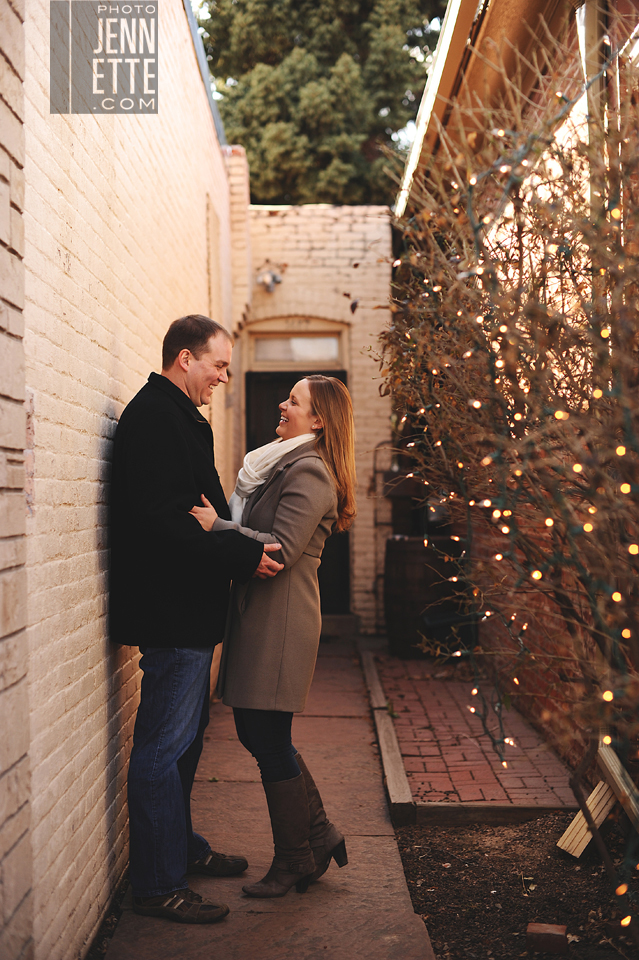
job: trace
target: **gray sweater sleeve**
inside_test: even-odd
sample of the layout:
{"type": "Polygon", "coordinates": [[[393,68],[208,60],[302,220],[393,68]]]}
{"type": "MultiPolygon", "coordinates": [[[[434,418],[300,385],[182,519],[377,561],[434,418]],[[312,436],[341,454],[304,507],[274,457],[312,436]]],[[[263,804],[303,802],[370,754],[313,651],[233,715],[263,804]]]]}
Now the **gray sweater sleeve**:
{"type": "Polygon", "coordinates": [[[276,537],[270,533],[260,532],[241,525],[232,521],[223,519],[218,517],[215,521],[212,530],[218,532],[233,530],[249,538],[265,543],[274,543],[278,542],[276,537]]]}

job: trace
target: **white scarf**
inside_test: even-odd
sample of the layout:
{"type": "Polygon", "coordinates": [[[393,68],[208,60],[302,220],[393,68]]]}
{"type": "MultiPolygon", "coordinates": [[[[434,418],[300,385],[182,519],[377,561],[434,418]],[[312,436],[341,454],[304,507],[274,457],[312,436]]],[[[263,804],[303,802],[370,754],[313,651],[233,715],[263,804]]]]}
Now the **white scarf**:
{"type": "Polygon", "coordinates": [[[243,465],[238,474],[235,489],[229,500],[229,505],[233,522],[241,523],[243,511],[248,499],[255,489],[262,485],[270,474],[274,466],[288,453],[303,444],[316,439],[315,435],[309,433],[284,440],[280,438],[247,453],[243,461],[243,465]]]}

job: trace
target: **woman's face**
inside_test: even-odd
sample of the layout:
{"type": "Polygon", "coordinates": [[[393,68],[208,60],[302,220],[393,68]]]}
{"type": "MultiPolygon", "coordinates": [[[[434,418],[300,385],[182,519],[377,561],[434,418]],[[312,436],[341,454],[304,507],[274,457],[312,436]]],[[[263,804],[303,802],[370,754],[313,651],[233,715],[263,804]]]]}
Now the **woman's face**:
{"type": "Polygon", "coordinates": [[[288,399],[282,402],[279,406],[281,417],[276,433],[283,439],[290,439],[308,433],[312,433],[321,428],[321,420],[312,412],[310,390],[307,379],[302,379],[292,389],[288,399]]]}

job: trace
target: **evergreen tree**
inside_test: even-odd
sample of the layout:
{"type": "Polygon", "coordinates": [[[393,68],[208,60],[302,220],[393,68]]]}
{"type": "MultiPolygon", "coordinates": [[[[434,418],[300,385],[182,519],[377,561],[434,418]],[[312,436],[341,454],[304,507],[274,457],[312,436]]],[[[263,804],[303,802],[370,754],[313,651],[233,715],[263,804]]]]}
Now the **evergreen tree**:
{"type": "Polygon", "coordinates": [[[415,116],[426,78],[426,59],[430,54],[438,35],[429,30],[429,18],[443,15],[444,0],[212,0],[203,7],[200,21],[211,69],[222,97],[220,107],[229,142],[242,144],[246,149],[250,167],[253,202],[286,203],[325,202],[343,204],[392,202],[395,187],[384,171],[383,146],[415,116]]]}

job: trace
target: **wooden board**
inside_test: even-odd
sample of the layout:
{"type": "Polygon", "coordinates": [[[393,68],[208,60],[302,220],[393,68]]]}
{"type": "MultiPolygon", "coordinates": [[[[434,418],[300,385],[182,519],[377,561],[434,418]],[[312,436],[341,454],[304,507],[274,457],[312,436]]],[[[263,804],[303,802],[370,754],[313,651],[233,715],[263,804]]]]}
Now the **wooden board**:
{"type": "MultiPolygon", "coordinates": [[[[570,824],[557,843],[558,847],[577,858],[583,853],[591,839],[591,833],[583,813],[580,811],[570,824]]],[[[606,818],[610,810],[617,800],[616,792],[604,781],[600,781],[587,799],[587,805],[596,826],[600,826],[606,818]]]]}
{"type": "Polygon", "coordinates": [[[597,756],[597,760],[601,770],[635,828],[639,831],[639,793],[635,785],[612,747],[600,742],[597,756]]]}
{"type": "Polygon", "coordinates": [[[387,699],[384,693],[376,668],[373,655],[370,651],[364,650],[360,650],[361,661],[366,683],[369,693],[371,706],[374,710],[387,708],[387,699]]]}

